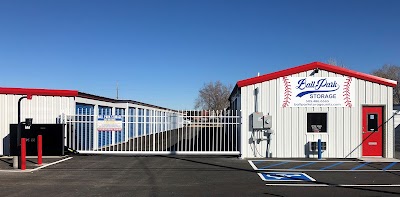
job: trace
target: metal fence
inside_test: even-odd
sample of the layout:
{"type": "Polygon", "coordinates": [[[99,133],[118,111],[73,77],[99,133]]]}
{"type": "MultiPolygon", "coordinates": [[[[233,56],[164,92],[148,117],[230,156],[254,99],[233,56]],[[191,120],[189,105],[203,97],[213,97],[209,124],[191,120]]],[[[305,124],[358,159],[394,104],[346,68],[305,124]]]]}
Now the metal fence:
{"type": "Polygon", "coordinates": [[[239,155],[240,133],[240,114],[236,111],[181,111],[170,113],[161,112],[137,113],[133,115],[121,115],[122,123],[122,129],[115,131],[98,131],[98,115],[71,115],[65,116],[63,121],[66,126],[66,145],[71,148],[81,153],[92,154],[190,154],[188,155],[201,154],[239,155]]]}

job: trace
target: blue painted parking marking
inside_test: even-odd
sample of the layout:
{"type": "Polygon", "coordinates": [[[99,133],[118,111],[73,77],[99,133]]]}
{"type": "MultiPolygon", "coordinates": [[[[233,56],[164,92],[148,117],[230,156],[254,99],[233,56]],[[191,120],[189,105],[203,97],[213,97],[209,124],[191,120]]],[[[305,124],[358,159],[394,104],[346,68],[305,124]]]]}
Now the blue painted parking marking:
{"type": "Polygon", "coordinates": [[[381,170],[385,171],[389,169],[394,166],[397,162],[394,162],[390,164],[381,170]]]}
{"type": "Polygon", "coordinates": [[[276,166],[282,165],[290,162],[288,161],[283,162],[279,163],[266,166],[259,168],[260,169],[265,169],[276,166]]]}
{"type": "Polygon", "coordinates": [[[358,169],[372,162],[367,162],[365,163],[364,163],[351,169],[351,171],[357,170],[358,169]]]}
{"type": "Polygon", "coordinates": [[[266,172],[264,173],[258,173],[258,174],[262,180],[267,181],[317,181],[305,173],[281,172],[266,172]]]}
{"type": "Polygon", "coordinates": [[[308,163],[301,165],[291,168],[292,169],[296,169],[307,166],[311,165],[317,162],[311,162],[309,163],[308,163]]]}
{"type": "Polygon", "coordinates": [[[321,168],[320,170],[324,170],[340,165],[344,163],[345,162],[337,162],[339,163],[335,163],[331,165],[321,168]]]}

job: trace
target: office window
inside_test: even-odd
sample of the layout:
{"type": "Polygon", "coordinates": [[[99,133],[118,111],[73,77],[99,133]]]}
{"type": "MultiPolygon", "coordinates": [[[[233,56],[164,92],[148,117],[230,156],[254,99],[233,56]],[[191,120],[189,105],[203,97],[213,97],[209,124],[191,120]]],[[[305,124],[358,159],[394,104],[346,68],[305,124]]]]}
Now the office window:
{"type": "Polygon", "coordinates": [[[326,133],[327,131],[327,113],[308,113],[307,116],[307,133],[326,133]]]}

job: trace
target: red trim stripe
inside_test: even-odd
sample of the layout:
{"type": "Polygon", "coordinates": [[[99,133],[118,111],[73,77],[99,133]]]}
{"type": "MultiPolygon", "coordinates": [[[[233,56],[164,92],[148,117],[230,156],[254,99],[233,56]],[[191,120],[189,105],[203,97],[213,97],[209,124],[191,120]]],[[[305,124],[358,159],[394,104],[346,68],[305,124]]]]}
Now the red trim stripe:
{"type": "Polygon", "coordinates": [[[380,84],[393,87],[396,87],[397,83],[396,81],[391,80],[359,72],[344,68],[323,63],[319,62],[313,62],[308,64],[307,64],[287,69],[271,73],[257,77],[241,80],[237,82],[237,87],[242,87],[259,83],[270,80],[276,79],[282,77],[299,73],[318,68],[318,69],[353,77],[380,84]]]}
{"type": "Polygon", "coordinates": [[[0,94],[8,94],[23,95],[34,96],[32,95],[39,96],[57,96],[70,97],[74,97],[78,96],[78,91],[74,90],[64,90],[44,89],[24,88],[10,88],[0,87],[0,94]]]}

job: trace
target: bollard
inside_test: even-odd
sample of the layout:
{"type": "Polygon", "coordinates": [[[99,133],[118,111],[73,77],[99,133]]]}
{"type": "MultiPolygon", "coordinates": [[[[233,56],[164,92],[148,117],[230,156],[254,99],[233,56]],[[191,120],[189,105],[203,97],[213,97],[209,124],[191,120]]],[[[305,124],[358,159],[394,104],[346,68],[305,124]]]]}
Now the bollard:
{"type": "Polygon", "coordinates": [[[318,139],[318,159],[321,160],[322,158],[322,144],[321,139],[318,139]]]}
{"type": "Polygon", "coordinates": [[[20,167],[21,165],[21,170],[25,170],[26,168],[26,138],[21,138],[21,162],[20,167]]]}
{"type": "Polygon", "coordinates": [[[38,161],[38,165],[42,165],[42,135],[38,135],[37,140],[37,145],[38,161]]]}
{"type": "Polygon", "coordinates": [[[19,168],[18,163],[19,157],[17,156],[13,156],[13,167],[14,169],[18,169],[19,168]]]}

